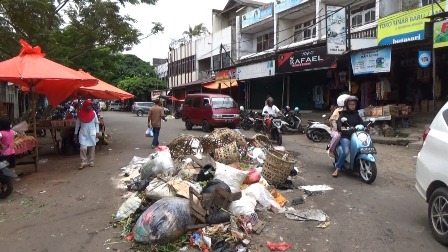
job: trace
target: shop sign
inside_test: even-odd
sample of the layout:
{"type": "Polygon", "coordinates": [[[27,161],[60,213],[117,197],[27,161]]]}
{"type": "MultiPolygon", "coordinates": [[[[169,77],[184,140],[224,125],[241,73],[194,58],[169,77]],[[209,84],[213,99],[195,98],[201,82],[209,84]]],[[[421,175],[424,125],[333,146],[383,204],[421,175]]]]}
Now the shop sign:
{"type": "Polygon", "coordinates": [[[242,17],[242,28],[244,28],[273,16],[273,3],[269,3],[262,6],[254,10],[244,14],[242,17]]]}
{"type": "Polygon", "coordinates": [[[309,0],[277,0],[273,2],[275,3],[275,7],[274,9],[276,14],[277,13],[278,13],[286,10],[296,6],[303,3],[307,2],[309,0]]]}
{"type": "Polygon", "coordinates": [[[436,4],[432,4],[416,9],[409,10],[384,17],[378,20],[378,45],[386,45],[402,43],[406,42],[424,40],[424,34],[425,22],[429,22],[428,16],[439,13],[444,11],[436,4]]]}
{"type": "Polygon", "coordinates": [[[428,67],[431,63],[431,51],[419,51],[418,54],[418,62],[420,66],[420,67],[424,68],[428,67]]]}
{"type": "Polygon", "coordinates": [[[159,90],[155,90],[151,91],[151,100],[155,100],[159,98],[159,96],[163,93],[159,90]]]}
{"type": "Polygon", "coordinates": [[[448,21],[441,21],[439,22],[435,22],[434,25],[434,34],[433,38],[434,42],[434,48],[437,48],[444,47],[448,46],[448,21]]]}
{"type": "Polygon", "coordinates": [[[391,47],[387,48],[377,49],[368,50],[356,53],[351,55],[351,62],[354,76],[355,75],[367,74],[385,72],[390,72],[391,62],[391,47]]]}
{"type": "Polygon", "coordinates": [[[215,82],[218,83],[223,83],[232,82],[236,81],[236,70],[235,68],[234,69],[224,70],[222,71],[218,71],[215,76],[215,82]]]}
{"type": "Polygon", "coordinates": [[[327,27],[327,54],[332,55],[340,55],[347,51],[347,41],[346,18],[346,12],[344,7],[334,6],[327,6],[326,16],[327,15],[326,21],[327,27]]]}
{"type": "Polygon", "coordinates": [[[263,62],[255,64],[239,67],[237,69],[237,79],[240,80],[252,79],[269,76],[274,76],[275,74],[275,62],[276,61],[272,60],[271,61],[263,62]]]}
{"type": "Polygon", "coordinates": [[[327,55],[326,47],[319,47],[311,49],[287,53],[278,55],[278,73],[283,73],[322,69],[334,68],[336,64],[336,56],[327,55]]]}

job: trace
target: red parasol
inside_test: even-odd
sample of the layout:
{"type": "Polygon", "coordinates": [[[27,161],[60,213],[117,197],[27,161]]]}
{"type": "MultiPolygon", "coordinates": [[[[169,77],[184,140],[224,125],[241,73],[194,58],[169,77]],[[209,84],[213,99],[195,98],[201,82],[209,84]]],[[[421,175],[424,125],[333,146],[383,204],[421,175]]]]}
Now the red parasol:
{"type": "MultiPolygon", "coordinates": [[[[109,99],[118,99],[122,100],[129,99],[134,97],[134,95],[120,89],[101,80],[99,80],[97,85],[92,86],[88,87],[81,87],[75,92],[77,96],[82,96],[85,98],[109,99]]],[[[78,71],[84,75],[92,77],[89,73],[88,73],[81,70],[78,71]]]]}

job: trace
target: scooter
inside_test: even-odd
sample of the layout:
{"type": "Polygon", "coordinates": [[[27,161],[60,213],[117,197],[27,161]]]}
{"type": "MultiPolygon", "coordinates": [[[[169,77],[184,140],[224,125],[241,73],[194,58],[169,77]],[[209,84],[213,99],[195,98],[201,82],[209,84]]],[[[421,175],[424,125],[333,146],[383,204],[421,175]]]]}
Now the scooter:
{"type": "MultiPolygon", "coordinates": [[[[343,171],[350,172],[359,172],[360,178],[364,183],[371,184],[375,180],[377,175],[376,158],[377,151],[369,134],[364,130],[367,128],[362,125],[357,125],[354,127],[347,124],[347,118],[343,117],[345,118],[340,118],[342,123],[348,126],[347,131],[351,133],[351,138],[350,149],[349,154],[342,168],[343,171]]],[[[335,154],[335,160],[333,164],[334,166],[336,161],[343,151],[340,144],[336,147],[335,154]]],[[[371,118],[367,127],[368,127],[375,122],[375,118],[371,118]]]]}
{"type": "Polygon", "coordinates": [[[278,146],[281,146],[282,144],[282,120],[280,119],[271,117],[267,112],[264,112],[265,115],[264,124],[266,130],[266,132],[268,128],[270,128],[269,132],[269,136],[271,140],[276,142],[278,146]]]}
{"type": "Polygon", "coordinates": [[[242,118],[240,125],[244,130],[250,130],[254,125],[255,121],[253,111],[246,112],[242,111],[240,117],[241,115],[241,120],[242,118]]]}
{"type": "Polygon", "coordinates": [[[13,178],[17,178],[17,175],[8,168],[9,166],[9,162],[5,161],[1,161],[3,162],[0,162],[0,199],[4,199],[8,197],[13,191],[13,178]]]}
{"type": "Polygon", "coordinates": [[[289,112],[282,121],[282,131],[285,132],[298,133],[305,134],[306,130],[302,127],[302,121],[300,117],[295,113],[289,112]]]}
{"type": "MultiPolygon", "coordinates": [[[[318,122],[310,121],[309,120],[308,125],[306,132],[307,137],[314,142],[320,142],[324,139],[331,139],[331,128],[326,124],[318,122]]],[[[326,118],[326,115],[323,115],[322,118],[326,118]]]]}

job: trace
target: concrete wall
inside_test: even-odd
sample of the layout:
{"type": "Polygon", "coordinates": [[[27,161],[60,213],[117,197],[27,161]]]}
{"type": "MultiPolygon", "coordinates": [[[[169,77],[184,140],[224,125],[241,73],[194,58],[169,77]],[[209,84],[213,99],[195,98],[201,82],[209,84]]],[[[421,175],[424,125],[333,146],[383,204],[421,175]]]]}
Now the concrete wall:
{"type": "Polygon", "coordinates": [[[289,28],[294,26],[294,20],[284,19],[278,19],[278,47],[284,46],[290,44],[293,40],[294,39],[292,36],[294,32],[294,28],[289,28]]]}
{"type": "Polygon", "coordinates": [[[218,31],[213,34],[213,40],[212,45],[213,51],[213,55],[219,55],[220,51],[220,46],[221,44],[229,48],[232,46],[233,46],[231,41],[232,37],[231,35],[232,29],[232,27],[228,27],[226,28],[218,31]]]}
{"type": "Polygon", "coordinates": [[[253,35],[249,34],[241,34],[239,44],[240,53],[240,57],[251,54],[255,51],[253,51],[254,46],[253,35]]]}
{"type": "Polygon", "coordinates": [[[209,35],[209,36],[201,38],[197,40],[196,41],[196,56],[197,60],[201,60],[205,58],[209,58],[211,57],[212,45],[212,35],[209,35]]]}
{"type": "Polygon", "coordinates": [[[379,2],[379,14],[380,18],[393,14],[400,11],[402,2],[403,1],[399,0],[388,1],[383,0],[379,2]]]}

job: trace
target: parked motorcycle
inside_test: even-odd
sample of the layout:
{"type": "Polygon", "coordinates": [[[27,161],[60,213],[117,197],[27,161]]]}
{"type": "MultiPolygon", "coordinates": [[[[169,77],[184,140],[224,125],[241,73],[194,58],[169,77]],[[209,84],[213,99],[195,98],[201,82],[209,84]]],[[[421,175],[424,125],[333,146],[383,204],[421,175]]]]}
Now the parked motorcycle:
{"type": "Polygon", "coordinates": [[[249,130],[253,127],[254,127],[255,120],[255,116],[252,110],[248,112],[245,112],[243,109],[240,114],[241,119],[240,126],[242,128],[245,130],[249,130]]]}
{"type": "Polygon", "coordinates": [[[17,177],[17,175],[9,169],[9,164],[7,161],[4,161],[0,162],[0,199],[4,199],[8,197],[13,191],[13,179],[17,177]]]}
{"type": "Polygon", "coordinates": [[[262,132],[266,133],[266,128],[263,115],[261,113],[257,112],[255,112],[254,118],[254,122],[253,127],[255,132],[258,133],[262,132]]]}
{"type": "Polygon", "coordinates": [[[299,115],[293,111],[288,113],[287,113],[282,121],[282,131],[284,132],[297,133],[305,134],[306,131],[307,130],[302,127],[302,121],[299,115]]]}
{"type": "MultiPolygon", "coordinates": [[[[370,184],[376,179],[377,173],[376,160],[375,156],[377,152],[372,140],[370,136],[366,131],[364,125],[355,125],[357,126],[348,125],[347,118],[341,118],[341,122],[349,127],[346,129],[351,135],[351,139],[349,155],[346,160],[342,168],[343,171],[350,172],[359,172],[360,177],[363,182],[370,184]]],[[[338,156],[340,156],[343,151],[340,144],[336,147],[335,154],[335,160],[338,160],[338,156]]],[[[367,127],[368,127],[375,122],[375,118],[371,118],[367,127]]]]}
{"type": "MultiPolygon", "coordinates": [[[[320,142],[324,139],[331,139],[331,129],[327,124],[319,122],[313,121],[308,121],[308,126],[306,130],[306,134],[309,139],[315,142],[320,142]]],[[[321,117],[326,118],[326,114],[321,117]]]]}

